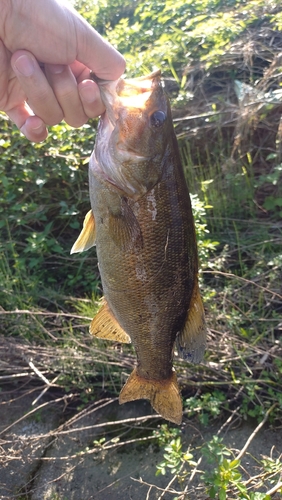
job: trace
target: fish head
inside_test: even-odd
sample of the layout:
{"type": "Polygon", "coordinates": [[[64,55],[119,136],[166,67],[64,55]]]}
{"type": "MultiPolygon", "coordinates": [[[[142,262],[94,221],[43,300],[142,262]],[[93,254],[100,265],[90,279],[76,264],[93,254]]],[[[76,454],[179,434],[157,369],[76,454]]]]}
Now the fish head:
{"type": "Polygon", "coordinates": [[[138,199],[149,191],[160,181],[163,171],[165,154],[172,125],[171,115],[169,102],[162,85],[160,71],[156,71],[145,77],[132,79],[120,79],[116,81],[106,81],[96,80],[99,86],[103,103],[106,109],[100,120],[93,156],[89,166],[99,171],[100,175],[124,194],[134,199],[138,199]]]}

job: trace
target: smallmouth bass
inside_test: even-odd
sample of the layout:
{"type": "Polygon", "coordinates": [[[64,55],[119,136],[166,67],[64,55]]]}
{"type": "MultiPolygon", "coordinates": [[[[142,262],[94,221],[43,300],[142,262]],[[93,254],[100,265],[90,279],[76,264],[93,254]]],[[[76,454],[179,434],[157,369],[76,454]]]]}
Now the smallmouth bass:
{"type": "Polygon", "coordinates": [[[180,355],[194,363],[200,362],[204,353],[206,341],[206,328],[203,307],[198,284],[198,258],[194,224],[189,193],[185,179],[173,126],[169,101],[162,86],[160,70],[145,77],[114,81],[97,81],[106,110],[100,119],[95,146],[89,165],[89,178],[91,209],[85,219],[82,231],[72,249],[72,253],[86,250],[95,244],[104,294],[103,305],[90,324],[90,331],[94,336],[119,342],[132,342],[136,352],[137,364],[121,391],[119,399],[120,403],[144,398],[149,399],[153,408],[167,420],[180,424],[182,419],[182,402],[173,365],[173,351],[176,343],[180,355]]]}

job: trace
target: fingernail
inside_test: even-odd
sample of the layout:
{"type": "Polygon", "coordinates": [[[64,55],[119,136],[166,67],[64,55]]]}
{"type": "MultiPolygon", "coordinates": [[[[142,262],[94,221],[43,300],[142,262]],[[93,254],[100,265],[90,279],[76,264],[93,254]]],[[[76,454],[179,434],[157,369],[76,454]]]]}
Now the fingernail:
{"type": "Polygon", "coordinates": [[[14,65],[17,71],[22,75],[26,77],[28,77],[32,75],[34,71],[34,64],[33,60],[29,57],[25,55],[21,55],[14,63],[14,65]]]}
{"type": "Polygon", "coordinates": [[[95,89],[92,82],[90,83],[89,81],[89,84],[86,84],[79,87],[79,93],[82,99],[87,102],[90,103],[94,102],[95,101],[97,96],[96,97],[95,89]]]}
{"type": "Polygon", "coordinates": [[[38,134],[43,132],[45,129],[46,128],[45,125],[41,124],[38,126],[33,126],[32,129],[34,132],[34,133],[38,133],[38,134]]]}
{"type": "Polygon", "coordinates": [[[38,117],[33,115],[33,116],[28,117],[24,125],[27,128],[37,134],[40,134],[44,132],[46,128],[46,126],[42,119],[38,117]]]}
{"type": "Polygon", "coordinates": [[[63,72],[65,68],[65,66],[64,65],[54,64],[50,64],[49,63],[48,68],[52,74],[59,74],[63,72]]]}

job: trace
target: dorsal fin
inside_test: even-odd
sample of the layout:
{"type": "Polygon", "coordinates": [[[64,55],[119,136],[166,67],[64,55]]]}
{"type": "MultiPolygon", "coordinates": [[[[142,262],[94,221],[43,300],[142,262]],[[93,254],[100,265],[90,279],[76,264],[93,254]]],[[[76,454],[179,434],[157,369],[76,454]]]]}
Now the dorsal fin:
{"type": "Polygon", "coordinates": [[[124,343],[130,343],[131,340],[128,334],[121,327],[111,311],[109,307],[107,302],[103,299],[103,304],[101,308],[90,324],[90,333],[98,338],[124,343]]]}
{"type": "Polygon", "coordinates": [[[177,338],[176,343],[179,353],[183,358],[193,363],[199,363],[202,359],[205,351],[207,330],[205,320],[203,303],[200,294],[198,283],[196,283],[194,289],[190,305],[185,324],[182,331],[180,333],[177,338]]]}
{"type": "Polygon", "coordinates": [[[86,215],[83,224],[82,230],[74,244],[71,250],[70,254],[82,252],[87,250],[95,245],[96,234],[95,223],[95,218],[91,209],[86,215]]]}

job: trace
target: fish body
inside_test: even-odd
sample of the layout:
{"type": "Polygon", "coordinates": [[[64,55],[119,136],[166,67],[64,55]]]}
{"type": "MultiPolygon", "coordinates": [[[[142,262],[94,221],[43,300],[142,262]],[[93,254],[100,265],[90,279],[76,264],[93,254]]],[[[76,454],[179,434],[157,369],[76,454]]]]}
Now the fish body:
{"type": "Polygon", "coordinates": [[[90,332],[97,337],[126,342],[132,342],[136,352],[137,364],[120,394],[120,403],[142,398],[149,399],[154,409],[165,418],[179,424],[182,418],[182,403],[173,366],[173,349],[176,341],[180,353],[192,362],[199,362],[204,354],[206,333],[203,307],[198,286],[198,264],[196,238],[190,199],[180,159],[177,142],[173,127],[169,102],[161,83],[160,71],[143,78],[113,82],[98,82],[106,111],[100,120],[95,148],[90,160],[89,178],[91,209],[80,237],[74,246],[73,251],[80,251],[90,247],[95,241],[104,297],[103,306],[91,323],[90,332]]]}

